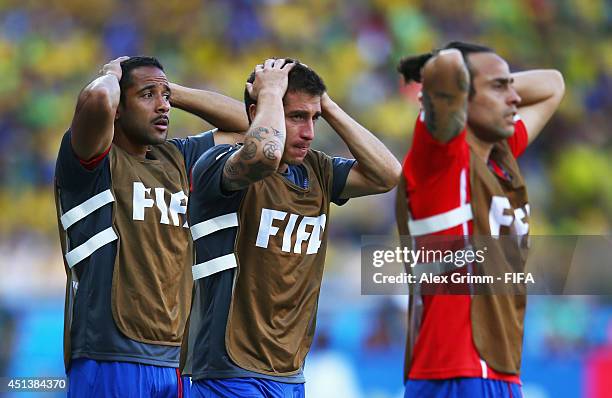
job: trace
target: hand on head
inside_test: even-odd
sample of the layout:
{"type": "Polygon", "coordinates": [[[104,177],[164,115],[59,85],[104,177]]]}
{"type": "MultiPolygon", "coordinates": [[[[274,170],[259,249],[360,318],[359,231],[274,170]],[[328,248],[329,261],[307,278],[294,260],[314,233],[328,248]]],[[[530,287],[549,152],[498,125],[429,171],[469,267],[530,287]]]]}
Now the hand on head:
{"type": "Polygon", "coordinates": [[[121,62],[129,59],[129,56],[122,56],[110,61],[102,67],[99,71],[100,75],[112,74],[116,76],[119,81],[122,76],[121,62]]]}
{"type": "Polygon", "coordinates": [[[253,83],[246,82],[246,89],[252,99],[257,100],[260,92],[269,90],[279,95],[283,96],[287,88],[289,71],[295,66],[295,62],[288,62],[287,64],[285,58],[279,59],[267,59],[263,65],[259,64],[255,67],[255,79],[253,83]]]}

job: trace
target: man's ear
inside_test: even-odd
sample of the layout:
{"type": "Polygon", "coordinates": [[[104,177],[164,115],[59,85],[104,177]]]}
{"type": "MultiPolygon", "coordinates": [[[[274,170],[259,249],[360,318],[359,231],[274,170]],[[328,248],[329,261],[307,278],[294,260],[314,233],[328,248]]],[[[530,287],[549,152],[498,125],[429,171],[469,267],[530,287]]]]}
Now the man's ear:
{"type": "Polygon", "coordinates": [[[120,101],[117,107],[114,119],[116,122],[120,117],[120,116],[123,112],[123,105],[122,101],[120,101]]]}
{"type": "Polygon", "coordinates": [[[254,119],[256,115],[256,112],[257,108],[256,104],[250,104],[248,109],[249,113],[249,117],[251,121],[251,123],[254,119]]]}

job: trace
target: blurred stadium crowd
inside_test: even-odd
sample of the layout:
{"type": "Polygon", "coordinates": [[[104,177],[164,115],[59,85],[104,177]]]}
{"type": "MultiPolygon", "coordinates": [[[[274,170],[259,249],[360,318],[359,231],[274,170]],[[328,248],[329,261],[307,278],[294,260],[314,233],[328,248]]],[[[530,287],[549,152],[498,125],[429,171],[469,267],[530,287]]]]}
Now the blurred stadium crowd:
{"type": "MultiPolygon", "coordinates": [[[[69,125],[78,93],[106,61],[121,55],[152,55],[159,58],[172,82],[215,90],[241,99],[245,80],[255,64],[272,55],[298,58],[323,76],[331,96],[402,158],[409,146],[412,127],[418,111],[418,84],[404,86],[394,67],[402,56],[424,52],[458,38],[491,46],[510,63],[511,71],[541,67],[557,68],[565,75],[566,95],[560,109],[520,163],[527,181],[533,213],[532,234],[609,234],[612,227],[612,150],[610,128],[612,121],[612,2],[608,0],[468,0],[452,2],[438,0],[302,1],[264,0],[184,0],[177,2],[162,0],[48,0],[0,1],[0,235],[0,376],[20,370],[18,350],[58,354],[43,366],[48,375],[61,375],[60,341],[64,276],[58,244],[52,186],[56,154],[63,134],[69,125]],[[48,322],[24,321],[24,306],[48,322]],[[40,311],[39,297],[52,297],[51,312],[40,311]],[[28,348],[27,335],[33,341],[50,338],[45,347],[28,348]]],[[[354,396],[396,396],[401,389],[401,368],[404,332],[404,298],[358,297],[361,234],[395,234],[392,194],[366,199],[357,199],[334,211],[326,275],[321,300],[318,342],[311,362],[338,368],[346,362],[348,378],[355,377],[354,396]],[[323,357],[330,352],[339,357],[323,357]]],[[[525,339],[525,380],[532,397],[559,396],[542,381],[549,358],[560,361],[581,374],[570,379],[578,395],[589,388],[589,356],[612,346],[612,301],[601,298],[558,298],[531,297],[525,339]]],[[[171,114],[171,135],[184,136],[208,129],[207,124],[176,109],[171,114]]],[[[349,155],[326,123],[321,121],[315,146],[328,152],[349,155]]],[[[324,380],[323,372],[311,379],[324,380]]]]}

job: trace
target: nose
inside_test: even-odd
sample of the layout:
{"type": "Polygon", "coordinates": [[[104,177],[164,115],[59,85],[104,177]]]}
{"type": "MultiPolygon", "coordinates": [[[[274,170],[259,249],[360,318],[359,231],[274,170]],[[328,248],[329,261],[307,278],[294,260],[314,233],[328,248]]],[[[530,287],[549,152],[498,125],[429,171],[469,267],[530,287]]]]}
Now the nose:
{"type": "Polygon", "coordinates": [[[511,91],[510,95],[508,99],[509,104],[517,106],[521,103],[522,99],[514,88],[515,87],[511,87],[511,91]]]}
{"type": "Polygon", "coordinates": [[[156,111],[159,113],[168,113],[170,109],[171,108],[169,99],[164,95],[159,95],[157,101],[156,107],[156,111]]]}
{"type": "Polygon", "coordinates": [[[302,139],[310,141],[314,139],[314,134],[315,136],[314,129],[314,121],[311,119],[307,121],[303,127],[300,132],[300,136],[302,139]]]}

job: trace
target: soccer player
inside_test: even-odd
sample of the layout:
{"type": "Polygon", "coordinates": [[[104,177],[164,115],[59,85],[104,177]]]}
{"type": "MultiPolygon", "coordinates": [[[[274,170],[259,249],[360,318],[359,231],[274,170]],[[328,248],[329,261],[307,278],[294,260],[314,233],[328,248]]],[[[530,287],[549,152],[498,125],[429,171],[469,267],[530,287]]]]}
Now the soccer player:
{"type": "MultiPolygon", "coordinates": [[[[121,57],[106,64],[98,77],[80,92],[71,127],[62,139],[56,166],[55,187],[61,243],[67,275],[64,340],[65,363],[68,376],[68,397],[180,397],[189,389],[178,373],[179,352],[190,304],[192,287],[192,244],[186,217],[189,183],[189,170],[201,154],[217,142],[233,142],[232,134],[210,132],[184,139],[167,140],[172,97],[170,85],[161,65],[156,59],[148,57],[121,57]]],[[[211,92],[174,86],[180,107],[187,109],[197,105],[202,115],[226,130],[239,131],[249,126],[240,102],[211,92]]]]}
{"type": "MultiPolygon", "coordinates": [[[[398,189],[398,225],[401,234],[417,239],[434,235],[462,236],[473,235],[500,236],[507,235],[522,236],[528,233],[530,212],[525,185],[516,160],[540,132],[560,103],[564,92],[564,82],[561,74],[554,70],[535,70],[511,74],[507,62],[488,47],[453,41],[442,50],[401,60],[398,69],[407,81],[422,82],[422,109],[417,119],[411,148],[403,163],[403,176],[398,189]]],[[[525,296],[495,295],[416,295],[410,297],[408,340],[405,367],[405,397],[520,397],[520,367],[525,296]]]]}
{"type": "Polygon", "coordinates": [[[388,191],[396,185],[401,172],[401,165],[377,138],[345,113],[327,94],[323,80],[305,65],[286,59],[269,59],[257,68],[247,84],[245,101],[251,124],[242,146],[219,145],[203,155],[194,166],[190,204],[191,230],[196,250],[196,260],[193,270],[195,285],[189,330],[185,374],[193,374],[192,396],[199,397],[304,397],[303,365],[313,337],[329,227],[330,202],[342,205],[348,198],[388,191]],[[309,148],[315,136],[314,125],[320,115],[335,129],[356,159],[333,157],[309,148]]]}

